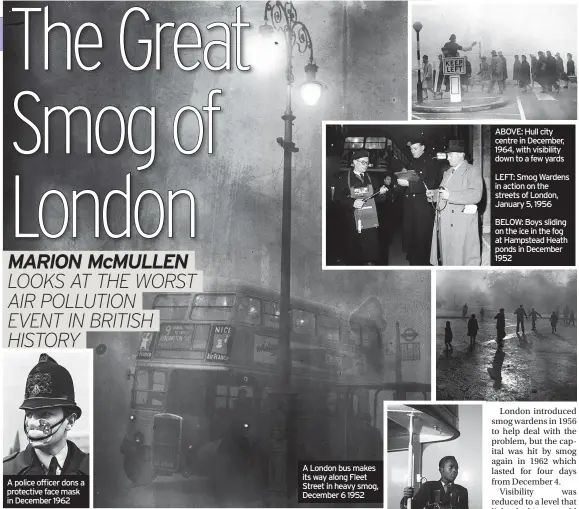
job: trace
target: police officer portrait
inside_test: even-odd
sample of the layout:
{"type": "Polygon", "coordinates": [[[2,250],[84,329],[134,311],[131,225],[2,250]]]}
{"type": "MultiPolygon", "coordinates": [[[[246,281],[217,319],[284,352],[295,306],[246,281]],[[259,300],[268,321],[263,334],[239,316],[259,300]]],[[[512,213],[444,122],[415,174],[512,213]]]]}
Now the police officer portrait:
{"type": "Polygon", "coordinates": [[[387,124],[370,125],[326,123],[325,167],[323,173],[326,191],[324,199],[324,268],[344,266],[474,266],[490,264],[490,196],[487,190],[490,183],[489,134],[487,126],[457,125],[424,125],[420,126],[387,124]]]}
{"type": "Polygon", "coordinates": [[[469,2],[468,8],[460,8],[455,4],[433,2],[412,3],[410,7],[412,29],[410,34],[412,47],[411,70],[412,120],[464,120],[499,119],[516,121],[537,120],[577,120],[577,82],[575,64],[577,45],[577,3],[550,3],[548,9],[526,9],[517,4],[499,3],[489,7],[488,2],[469,2]],[[493,14],[491,23],[488,14],[491,9],[493,14]]]}
{"type": "Polygon", "coordinates": [[[482,405],[434,405],[388,404],[387,410],[388,454],[387,482],[388,488],[388,508],[413,509],[482,509],[482,487],[481,478],[482,456],[482,405]]]}
{"type": "Polygon", "coordinates": [[[3,355],[3,380],[4,384],[3,399],[3,451],[4,455],[3,466],[4,475],[29,476],[86,476],[90,474],[89,459],[91,419],[91,409],[92,359],[88,350],[67,351],[59,350],[39,354],[38,351],[4,350],[3,355]]]}

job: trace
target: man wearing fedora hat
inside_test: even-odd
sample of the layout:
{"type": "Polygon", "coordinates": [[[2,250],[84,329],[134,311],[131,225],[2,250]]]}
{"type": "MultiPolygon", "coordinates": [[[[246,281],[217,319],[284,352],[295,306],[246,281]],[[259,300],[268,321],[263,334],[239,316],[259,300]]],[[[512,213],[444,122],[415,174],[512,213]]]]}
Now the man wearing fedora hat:
{"type": "Polygon", "coordinates": [[[46,354],[41,354],[37,365],[31,370],[26,381],[25,398],[20,408],[25,411],[24,430],[29,442],[24,451],[14,453],[4,459],[3,464],[4,475],[89,475],[89,455],[81,451],[67,436],[82,412],[75,402],[74,384],[69,372],[46,354]]]}
{"type": "Polygon", "coordinates": [[[479,226],[477,205],[482,198],[483,186],[483,181],[480,170],[465,161],[465,148],[463,140],[450,140],[446,151],[448,162],[450,166],[444,173],[439,191],[435,194],[431,189],[428,193],[428,198],[436,202],[436,214],[432,237],[431,252],[430,260],[433,266],[441,264],[445,266],[454,265],[469,266],[480,265],[481,260],[479,226]]]}
{"type": "Polygon", "coordinates": [[[503,92],[503,64],[496,51],[492,49],[491,56],[492,54],[490,67],[491,83],[488,92],[489,93],[493,92],[495,83],[499,84],[498,85],[499,93],[502,94],[503,92]]]}

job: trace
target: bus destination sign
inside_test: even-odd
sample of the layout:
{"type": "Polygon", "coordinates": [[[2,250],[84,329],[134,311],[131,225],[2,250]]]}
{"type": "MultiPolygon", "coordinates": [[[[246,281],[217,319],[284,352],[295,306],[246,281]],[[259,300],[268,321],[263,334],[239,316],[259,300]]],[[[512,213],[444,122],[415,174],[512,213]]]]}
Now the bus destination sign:
{"type": "Polygon", "coordinates": [[[191,350],[193,335],[195,328],[195,324],[162,324],[157,346],[157,350],[191,350]]]}

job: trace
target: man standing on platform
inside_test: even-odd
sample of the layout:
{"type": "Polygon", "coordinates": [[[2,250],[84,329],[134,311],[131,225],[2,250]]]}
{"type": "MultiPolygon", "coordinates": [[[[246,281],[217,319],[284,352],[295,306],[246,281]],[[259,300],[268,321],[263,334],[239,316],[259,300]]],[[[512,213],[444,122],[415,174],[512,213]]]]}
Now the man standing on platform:
{"type": "Polygon", "coordinates": [[[407,500],[411,498],[411,509],[422,509],[434,507],[446,508],[469,509],[468,490],[455,482],[458,475],[459,467],[455,456],[445,456],[439,462],[440,481],[425,481],[415,494],[414,487],[406,487],[404,490],[404,496],[400,502],[400,509],[407,509],[407,500]]]}
{"type": "Polygon", "coordinates": [[[464,47],[456,43],[456,34],[451,34],[448,42],[441,48],[446,57],[459,57],[458,50],[468,51],[472,50],[472,49],[477,42],[473,42],[471,46],[464,47]]]}

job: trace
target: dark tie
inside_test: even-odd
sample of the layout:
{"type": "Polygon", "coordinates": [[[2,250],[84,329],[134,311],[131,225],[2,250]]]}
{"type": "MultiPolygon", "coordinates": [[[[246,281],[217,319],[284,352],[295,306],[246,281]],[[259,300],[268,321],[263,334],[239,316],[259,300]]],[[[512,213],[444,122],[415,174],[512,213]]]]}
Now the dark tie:
{"type": "Polygon", "coordinates": [[[50,462],[49,469],[48,467],[47,475],[57,475],[57,467],[59,466],[56,457],[53,456],[50,462]]]}

